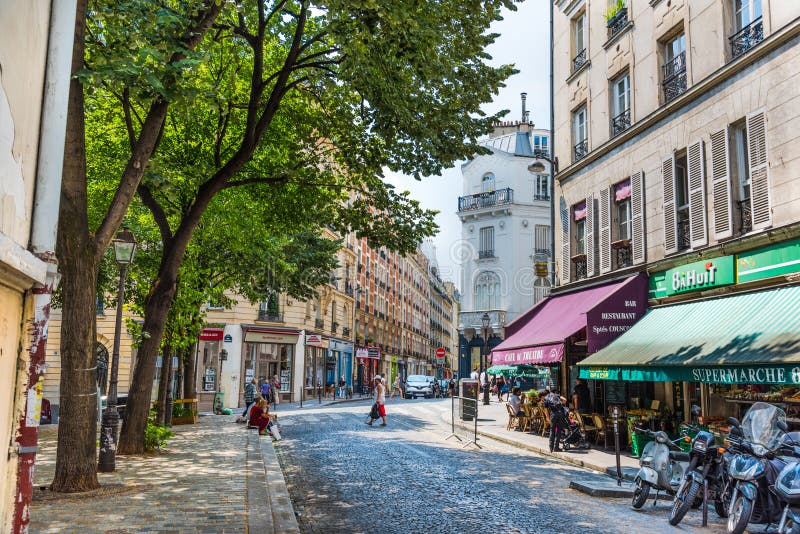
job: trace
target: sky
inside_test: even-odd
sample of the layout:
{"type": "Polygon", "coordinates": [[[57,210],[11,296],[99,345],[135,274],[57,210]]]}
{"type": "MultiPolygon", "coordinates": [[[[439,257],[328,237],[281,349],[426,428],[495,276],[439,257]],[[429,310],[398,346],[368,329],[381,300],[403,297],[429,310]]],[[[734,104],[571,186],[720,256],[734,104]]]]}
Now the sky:
{"type": "MultiPolygon", "coordinates": [[[[548,0],[527,0],[517,5],[517,12],[504,12],[504,20],[495,22],[491,31],[500,35],[489,49],[493,65],[513,64],[519,72],[506,81],[506,87],[500,89],[493,101],[484,105],[482,110],[490,115],[504,109],[510,110],[505,120],[519,120],[521,116],[520,92],[527,92],[527,109],[534,124],[541,128],[549,128],[550,109],[549,97],[549,17],[548,0]]],[[[458,264],[458,245],[461,238],[461,225],[457,214],[457,199],[462,193],[462,176],[459,164],[452,168],[443,169],[440,176],[425,177],[419,182],[410,177],[387,171],[386,180],[400,191],[407,190],[424,208],[438,210],[436,221],[440,228],[438,235],[432,239],[436,248],[441,277],[445,280],[451,280],[460,288],[460,272],[458,264]]]]}

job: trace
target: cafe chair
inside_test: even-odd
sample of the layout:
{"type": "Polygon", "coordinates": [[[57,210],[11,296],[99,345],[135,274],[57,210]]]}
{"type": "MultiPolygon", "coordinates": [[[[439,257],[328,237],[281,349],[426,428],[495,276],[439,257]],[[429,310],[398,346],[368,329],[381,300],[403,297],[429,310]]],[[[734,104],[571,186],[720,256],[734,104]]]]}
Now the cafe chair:
{"type": "Polygon", "coordinates": [[[543,407],[539,409],[543,416],[543,422],[541,430],[541,436],[545,436],[548,431],[550,430],[552,425],[549,410],[543,407]]]}
{"type": "Polygon", "coordinates": [[[599,445],[601,440],[603,441],[604,447],[608,447],[607,436],[607,428],[604,420],[602,416],[598,414],[592,414],[592,418],[594,425],[596,429],[595,434],[595,444],[599,445]]]}
{"type": "Polygon", "coordinates": [[[514,411],[510,404],[507,402],[505,403],[509,417],[509,420],[506,429],[509,430],[515,429],[520,427],[520,417],[514,413],[514,411]]]}
{"type": "Polygon", "coordinates": [[[575,415],[581,429],[587,437],[587,439],[596,439],[596,434],[598,429],[594,423],[591,415],[587,414],[581,414],[576,411],[575,415]]]}

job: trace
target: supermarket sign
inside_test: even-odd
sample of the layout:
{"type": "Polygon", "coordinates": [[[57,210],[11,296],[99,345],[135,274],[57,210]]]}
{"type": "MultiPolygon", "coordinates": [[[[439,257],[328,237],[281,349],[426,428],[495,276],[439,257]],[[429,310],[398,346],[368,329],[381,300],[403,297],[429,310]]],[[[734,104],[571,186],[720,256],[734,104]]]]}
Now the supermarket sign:
{"type": "Polygon", "coordinates": [[[585,379],[606,380],[674,382],[699,382],[713,384],[756,384],[767,385],[771,384],[788,385],[800,385],[800,362],[778,365],[752,366],[705,366],[701,367],[681,366],[637,366],[615,367],[611,366],[599,368],[585,367],[580,367],[580,377],[585,379]]]}
{"type": "Polygon", "coordinates": [[[716,258],[691,263],[662,272],[653,274],[650,280],[649,298],[660,298],[685,293],[709,289],[734,284],[736,280],[736,265],[733,256],[724,256],[716,258]]]}

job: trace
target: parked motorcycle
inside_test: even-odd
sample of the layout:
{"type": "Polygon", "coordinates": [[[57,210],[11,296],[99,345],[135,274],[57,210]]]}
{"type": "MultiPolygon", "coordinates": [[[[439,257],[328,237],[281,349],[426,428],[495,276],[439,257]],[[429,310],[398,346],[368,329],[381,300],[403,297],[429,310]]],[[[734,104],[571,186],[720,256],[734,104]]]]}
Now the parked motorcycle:
{"type": "Polygon", "coordinates": [[[785,411],[771,404],[757,402],[750,407],[741,424],[734,418],[727,419],[732,427],[742,429],[742,438],[735,446],[739,452],[729,464],[728,472],[736,481],[732,496],[727,525],[728,533],[742,534],[749,523],[758,524],[770,524],[779,522],[782,512],[782,504],[778,495],[770,490],[787,464],[787,460],[778,455],[792,452],[791,447],[787,448],[782,439],[786,431],[785,411]]]}
{"type": "MultiPolygon", "coordinates": [[[[696,435],[691,441],[690,461],[687,470],[676,495],[670,515],[669,522],[673,527],[679,523],[698,498],[703,499],[704,494],[713,501],[716,513],[721,518],[727,518],[730,503],[731,485],[727,470],[725,455],[725,448],[716,446],[714,437],[710,432],[698,430],[696,435]]],[[[693,405],[692,410],[693,417],[699,415],[699,407],[693,405]]],[[[703,510],[705,524],[705,516],[707,512],[707,502],[703,510]]]]}
{"type": "Polygon", "coordinates": [[[682,452],[675,442],[684,439],[670,440],[665,431],[652,431],[647,429],[635,428],[636,432],[645,434],[653,437],[653,441],[647,443],[640,457],[640,469],[636,476],[632,504],[633,508],[638,509],[644,505],[648,498],[651,488],[656,489],[656,496],[654,500],[654,507],[657,502],[659,492],[664,491],[671,495],[675,495],[689,463],[690,458],[688,453],[682,452]]]}
{"type": "MultiPolygon", "coordinates": [[[[780,498],[784,506],[781,516],[777,532],[780,534],[800,534],[800,462],[794,462],[786,465],[778,476],[773,489],[776,496],[780,498]]],[[[800,456],[800,448],[795,446],[792,451],[798,456],[800,456]]]]}

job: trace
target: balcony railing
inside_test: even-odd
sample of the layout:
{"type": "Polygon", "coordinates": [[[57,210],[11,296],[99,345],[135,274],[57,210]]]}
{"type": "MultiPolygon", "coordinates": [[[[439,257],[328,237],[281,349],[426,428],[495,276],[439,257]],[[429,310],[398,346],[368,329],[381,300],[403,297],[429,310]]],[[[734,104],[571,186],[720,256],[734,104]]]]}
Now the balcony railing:
{"type": "Polygon", "coordinates": [[[573,161],[578,161],[586,156],[588,152],[588,139],[584,139],[573,146],[573,161]]]}
{"type": "Polygon", "coordinates": [[[587,61],[586,49],[584,48],[573,58],[572,62],[573,70],[572,68],[573,73],[578,71],[587,61]]]}
{"type": "Polygon", "coordinates": [[[663,65],[663,86],[665,102],[669,102],[684,93],[687,88],[685,52],[682,52],[663,65]]]}
{"type": "Polygon", "coordinates": [[[617,135],[625,130],[630,127],[630,107],[610,120],[611,122],[612,137],[617,135]]]}
{"type": "Polygon", "coordinates": [[[628,23],[627,8],[623,8],[616,13],[612,18],[607,21],[608,35],[609,40],[619,33],[625,28],[628,23]]]}
{"type": "Polygon", "coordinates": [[[533,195],[534,200],[545,201],[549,201],[551,196],[547,193],[537,193],[533,195]]]}
{"type": "Polygon", "coordinates": [[[461,312],[459,315],[459,330],[463,332],[464,329],[473,329],[479,332],[483,328],[482,323],[482,318],[485,312],[489,315],[490,319],[489,324],[490,328],[499,328],[504,326],[506,313],[504,310],[480,310],[482,311],[461,312]]]}
{"type": "Polygon", "coordinates": [[[549,158],[549,151],[546,149],[538,148],[534,148],[533,151],[533,157],[536,158],[540,159],[549,158]]]}
{"type": "Polygon", "coordinates": [[[322,319],[315,319],[315,328],[320,329],[324,329],[324,320],[322,319]]]}
{"type": "Polygon", "coordinates": [[[743,28],[729,38],[732,50],[732,57],[735,58],[744,53],[763,40],[763,19],[760,17],[743,28]]]}
{"type": "Polygon", "coordinates": [[[617,269],[633,266],[632,255],[632,247],[630,239],[626,239],[613,242],[611,246],[614,251],[616,264],[615,265],[617,269]]]}
{"type": "Polygon", "coordinates": [[[500,190],[459,197],[458,202],[458,211],[460,212],[473,210],[500,205],[509,204],[513,202],[513,189],[507,188],[500,190]]]}
{"type": "Polygon", "coordinates": [[[549,257],[550,255],[550,249],[542,248],[535,248],[534,251],[534,253],[538,255],[539,254],[545,255],[549,257]]]}
{"type": "Polygon", "coordinates": [[[737,202],[739,212],[740,234],[746,234],[752,230],[752,214],[751,210],[752,208],[750,199],[748,198],[737,202]]]}
{"type": "Polygon", "coordinates": [[[338,323],[334,322],[333,322],[331,326],[331,332],[335,334],[337,332],[339,325],[338,323]]]}
{"type": "Polygon", "coordinates": [[[347,338],[348,337],[351,335],[351,329],[347,327],[344,327],[342,330],[342,336],[347,338]]]}
{"type": "Polygon", "coordinates": [[[587,278],[587,259],[585,254],[579,254],[571,258],[574,268],[575,280],[581,280],[587,278]]]}
{"type": "Polygon", "coordinates": [[[486,250],[480,250],[479,253],[479,259],[495,258],[493,249],[488,249],[486,250]]]}
{"type": "Polygon", "coordinates": [[[278,322],[280,323],[284,322],[283,318],[283,314],[260,309],[258,312],[258,321],[274,322],[278,322]]]}
{"type": "Polygon", "coordinates": [[[691,244],[690,231],[690,225],[689,220],[688,211],[687,209],[685,215],[678,211],[677,234],[677,238],[678,250],[684,250],[690,248],[691,244]]]}

